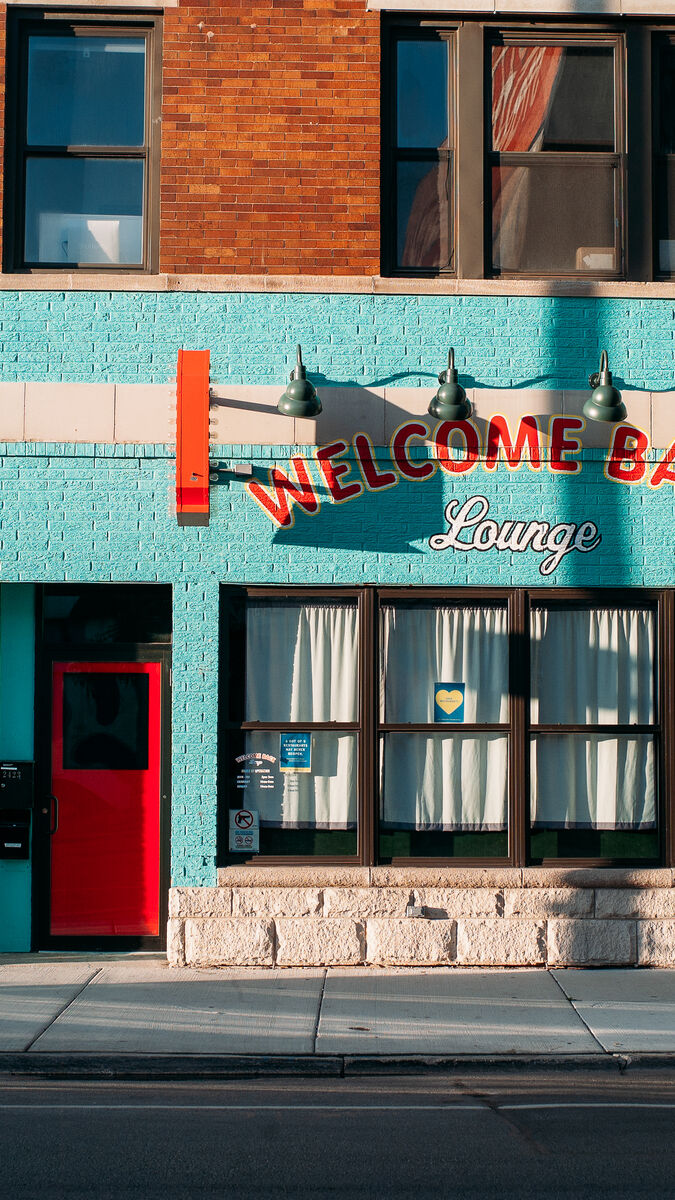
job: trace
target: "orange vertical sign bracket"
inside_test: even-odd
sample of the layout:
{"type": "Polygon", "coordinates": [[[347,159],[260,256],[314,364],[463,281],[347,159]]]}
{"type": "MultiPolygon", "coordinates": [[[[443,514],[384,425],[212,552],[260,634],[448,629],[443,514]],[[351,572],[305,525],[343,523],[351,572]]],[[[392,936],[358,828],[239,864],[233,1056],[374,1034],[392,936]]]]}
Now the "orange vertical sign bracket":
{"type": "Polygon", "coordinates": [[[176,497],[178,525],[207,525],[209,520],[209,374],[210,350],[178,350],[177,383],[176,497]]]}

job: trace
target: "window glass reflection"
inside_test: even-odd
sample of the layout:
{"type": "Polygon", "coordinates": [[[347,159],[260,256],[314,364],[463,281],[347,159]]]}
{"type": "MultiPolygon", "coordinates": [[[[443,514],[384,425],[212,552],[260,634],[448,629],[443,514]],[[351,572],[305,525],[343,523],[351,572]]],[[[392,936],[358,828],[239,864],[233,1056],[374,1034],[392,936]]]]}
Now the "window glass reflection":
{"type": "Polygon", "coordinates": [[[27,132],[28,145],[36,146],[141,146],[144,141],[145,113],[145,40],[141,38],[122,38],[36,35],[29,38],[27,132]]]}
{"type": "Polygon", "coordinates": [[[123,160],[47,157],[27,159],[26,168],[25,255],[28,262],[61,263],[132,264],[141,262],[143,255],[143,202],[145,165],[142,159],[123,160]]]}
{"type": "Polygon", "coordinates": [[[426,40],[421,41],[401,40],[397,47],[397,141],[399,147],[438,148],[447,146],[448,132],[448,47],[446,42],[426,40]]]}
{"type": "Polygon", "coordinates": [[[442,162],[403,161],[398,163],[397,174],[398,223],[397,236],[398,266],[434,269],[446,268],[452,264],[452,237],[449,196],[450,165],[447,160],[442,162]]]}
{"type": "Polygon", "coordinates": [[[493,148],[500,152],[555,151],[613,151],[615,147],[614,116],[614,51],[611,47],[515,46],[493,46],[492,55],[492,128],[493,148]]]}

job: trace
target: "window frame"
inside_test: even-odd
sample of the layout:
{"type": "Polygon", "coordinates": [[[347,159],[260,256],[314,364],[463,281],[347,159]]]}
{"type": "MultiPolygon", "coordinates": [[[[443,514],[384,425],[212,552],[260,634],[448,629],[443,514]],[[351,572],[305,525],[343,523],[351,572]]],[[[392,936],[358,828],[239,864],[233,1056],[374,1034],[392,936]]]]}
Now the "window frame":
{"type": "MultiPolygon", "coordinates": [[[[269,587],[222,584],[221,588],[220,705],[218,752],[218,865],[305,865],[406,866],[462,867],[469,866],[573,866],[578,867],[655,866],[675,864],[675,827],[672,810],[675,803],[675,589],[481,588],[405,587],[367,585],[351,587],[269,587]],[[229,680],[237,671],[237,663],[229,660],[229,638],[223,593],[259,600],[357,598],[359,609],[359,685],[357,835],[357,855],[351,856],[230,855],[227,850],[228,809],[231,805],[226,766],[228,734],[246,729],[278,729],[280,725],[232,720],[229,680]],[[509,724],[497,723],[508,734],[508,855],[504,857],[395,857],[378,860],[379,784],[379,732],[402,723],[381,721],[379,707],[379,606],[397,601],[448,604],[460,607],[506,605],[509,653],[509,724]],[[600,857],[561,857],[532,860],[530,853],[530,745],[533,731],[555,728],[530,722],[530,608],[542,605],[561,608],[651,608],[656,611],[655,719],[650,728],[656,743],[655,753],[659,851],[658,859],[635,859],[600,857]]],[[[347,728],[343,722],[304,724],[303,728],[347,728]]],[[[466,723],[461,730],[484,729],[493,723],[466,723]]],[[[406,723],[406,730],[427,729],[429,724],[406,723]]]]}
{"type": "Polygon", "coordinates": [[[381,212],[388,214],[382,228],[388,232],[383,241],[383,255],[387,265],[386,274],[406,277],[412,272],[407,268],[398,266],[397,169],[400,162],[431,161],[448,162],[448,185],[449,189],[448,220],[449,266],[414,270],[415,277],[456,276],[458,207],[457,198],[457,139],[458,125],[457,64],[458,60],[457,23],[438,24],[409,22],[401,27],[391,26],[382,75],[382,112],[386,115],[387,135],[383,142],[381,188],[381,212]],[[400,41],[418,41],[443,42],[447,45],[448,63],[447,120],[449,148],[444,151],[423,147],[399,147],[397,140],[398,93],[397,88],[397,47],[400,41]],[[401,37],[401,29],[406,31],[401,37]]]}
{"type": "Polygon", "coordinates": [[[652,257],[654,265],[655,278],[662,280],[675,279],[675,264],[670,272],[659,267],[659,217],[661,213],[658,192],[662,176],[664,180],[670,165],[675,172],[675,151],[668,152],[663,150],[661,128],[660,84],[662,51],[669,47],[675,56],[675,29],[656,31],[652,40],[651,69],[652,97],[651,118],[651,129],[653,141],[652,167],[653,173],[653,204],[651,217],[652,235],[652,257]]]}
{"type": "Polygon", "coordinates": [[[158,118],[161,111],[162,15],[116,13],[107,17],[99,11],[73,13],[59,10],[10,10],[8,14],[7,49],[7,94],[5,136],[7,170],[4,197],[4,216],[3,271],[22,274],[51,273],[94,273],[131,274],[156,273],[159,265],[160,167],[160,140],[158,118]],[[29,147],[27,141],[28,44],[31,36],[57,36],[65,32],[74,36],[143,37],[146,43],[146,66],[144,100],[145,117],[143,146],[138,147],[93,146],[29,147]],[[26,160],[30,157],[41,159],[59,157],[71,160],[85,158],[140,161],[144,163],[142,230],[143,252],[140,262],[127,264],[85,263],[38,263],[25,258],[26,160]]]}
{"type": "Polygon", "coordinates": [[[659,269],[657,237],[657,94],[653,78],[658,76],[658,46],[665,40],[675,43],[675,19],[592,18],[581,15],[501,18],[486,16],[447,19],[395,14],[382,16],[382,239],[381,268],[383,276],[413,279],[423,278],[481,280],[572,280],[576,282],[657,282],[675,280],[675,268],[670,272],[659,269]],[[615,217],[619,220],[617,270],[608,271],[512,271],[491,268],[492,208],[489,183],[491,162],[500,156],[491,149],[490,74],[490,50],[495,41],[502,39],[570,44],[612,44],[618,46],[615,67],[616,152],[608,157],[618,158],[615,217]],[[396,99],[394,83],[397,40],[434,36],[455,35],[455,172],[454,269],[434,270],[396,267],[396,217],[394,180],[396,99]]]}
{"type": "MultiPolygon", "coordinates": [[[[665,664],[663,660],[664,608],[661,595],[642,591],[636,595],[630,591],[615,593],[615,597],[595,593],[559,595],[532,591],[528,594],[528,654],[531,643],[531,614],[533,609],[564,612],[595,610],[599,611],[644,610],[654,614],[655,652],[652,679],[652,721],[648,723],[602,722],[534,722],[528,712],[526,751],[528,773],[530,769],[530,750],[538,738],[550,736],[612,736],[618,740],[623,736],[650,736],[654,745],[655,793],[657,824],[656,831],[660,845],[660,857],[656,859],[645,859],[645,865],[653,866],[663,857],[664,847],[665,789],[663,785],[665,765],[664,750],[664,707],[663,680],[665,664]]],[[[543,865],[564,863],[568,861],[575,863],[593,861],[586,858],[536,859],[543,865]]],[[[527,862],[532,861],[529,845],[533,830],[530,821],[527,833],[527,862]]],[[[628,860],[597,858],[598,863],[620,863],[624,866],[628,860]]],[[[529,704],[531,708],[532,695],[530,678],[529,704]]],[[[528,779],[528,807],[531,789],[528,779]]]]}
{"type": "Polygon", "coordinates": [[[485,257],[485,277],[509,279],[558,278],[619,280],[625,277],[626,211],[626,141],[624,115],[626,108],[625,63],[625,37],[620,32],[562,31],[550,28],[525,31],[503,28],[487,31],[485,38],[484,93],[485,97],[484,123],[485,257]],[[580,271],[548,271],[517,270],[495,267],[492,261],[493,211],[490,201],[491,172],[495,168],[512,166],[542,169],[544,161],[550,165],[577,167],[605,163],[614,169],[615,260],[617,264],[616,270],[580,271]],[[492,104],[491,52],[498,45],[511,46],[578,48],[605,47],[614,49],[614,121],[615,149],[611,152],[534,151],[498,151],[492,144],[492,104]]]}

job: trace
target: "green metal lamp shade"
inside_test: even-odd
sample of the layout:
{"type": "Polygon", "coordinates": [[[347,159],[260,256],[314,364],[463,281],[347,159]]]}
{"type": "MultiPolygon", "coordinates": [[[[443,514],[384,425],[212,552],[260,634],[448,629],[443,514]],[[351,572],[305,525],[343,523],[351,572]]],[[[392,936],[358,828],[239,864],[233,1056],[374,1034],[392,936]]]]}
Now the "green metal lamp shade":
{"type": "Polygon", "coordinates": [[[467,398],[465,391],[458,381],[458,373],[454,365],[454,349],[450,348],[448,359],[448,368],[439,374],[438,379],[441,386],[430,403],[428,409],[429,414],[439,420],[458,421],[465,420],[471,415],[471,405],[467,398]]]}
{"type": "Polygon", "coordinates": [[[608,368],[608,359],[607,352],[603,350],[601,355],[599,372],[592,374],[589,378],[589,383],[593,390],[591,395],[582,408],[584,416],[595,421],[607,423],[619,423],[626,419],[627,413],[626,407],[622,400],[620,392],[613,386],[611,373],[608,368]]]}
{"type": "Polygon", "coordinates": [[[291,372],[290,381],[284,393],[280,398],[277,407],[279,412],[292,417],[309,418],[316,416],[322,411],[322,405],[314,387],[306,377],[306,371],[302,361],[300,344],[297,348],[297,361],[295,369],[291,372]]]}

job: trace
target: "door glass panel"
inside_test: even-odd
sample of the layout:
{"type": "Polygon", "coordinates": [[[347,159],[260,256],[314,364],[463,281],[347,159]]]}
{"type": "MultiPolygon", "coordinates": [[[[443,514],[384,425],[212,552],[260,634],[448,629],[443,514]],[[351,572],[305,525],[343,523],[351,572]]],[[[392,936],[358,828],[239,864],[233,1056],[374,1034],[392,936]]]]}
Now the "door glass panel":
{"type": "Polygon", "coordinates": [[[148,737],[149,683],[147,674],[79,673],[72,672],[65,675],[63,681],[63,770],[146,770],[148,766],[148,737]]]}
{"type": "Polygon", "coordinates": [[[515,46],[493,46],[492,53],[492,147],[500,152],[555,151],[611,151],[615,150],[614,107],[614,49],[609,47],[515,46]]]}
{"type": "Polygon", "coordinates": [[[142,220],[145,165],[141,159],[47,158],[28,158],[26,165],[26,212],[25,221],[26,259],[31,262],[116,264],[139,263],[142,258],[143,224],[142,220]]]}
{"type": "Polygon", "coordinates": [[[616,250],[615,170],[609,162],[593,164],[583,163],[545,164],[540,158],[535,166],[500,166],[492,169],[493,239],[493,264],[496,269],[525,272],[565,273],[578,272],[598,273],[617,270],[616,250]]]}
{"type": "Polygon", "coordinates": [[[32,146],[141,146],[144,141],[145,109],[145,40],[141,38],[125,38],[36,35],[29,38],[28,72],[27,142],[32,146]]]}

